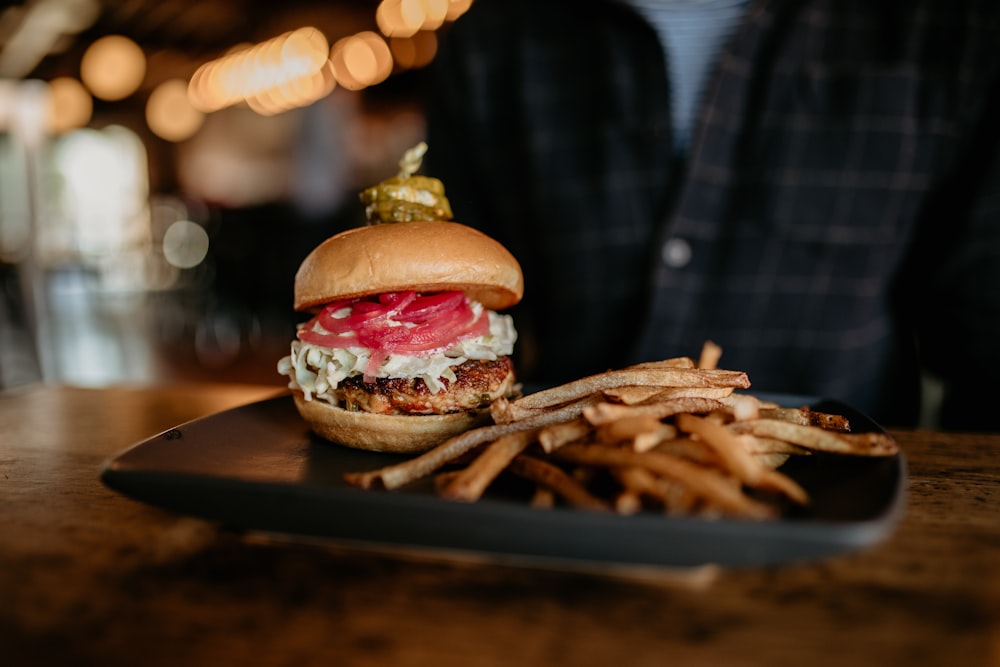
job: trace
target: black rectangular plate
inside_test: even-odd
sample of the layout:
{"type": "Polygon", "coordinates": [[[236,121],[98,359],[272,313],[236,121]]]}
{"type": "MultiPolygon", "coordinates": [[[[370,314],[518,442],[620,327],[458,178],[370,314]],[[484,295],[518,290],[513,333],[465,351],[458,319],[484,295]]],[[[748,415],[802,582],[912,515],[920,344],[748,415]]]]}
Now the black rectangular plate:
{"type": "MultiPolygon", "coordinates": [[[[105,463],[100,477],[107,486],[133,498],[181,514],[213,520],[238,530],[376,546],[465,553],[507,560],[546,563],[687,567],[708,564],[739,566],[771,564],[826,557],[876,544],[889,536],[905,505],[906,468],[903,454],[885,458],[846,457],[820,454],[793,459],[781,469],[801,483],[813,498],[808,510],[769,522],[665,516],[647,513],[627,517],[568,509],[537,509],[510,495],[493,495],[471,504],[437,498],[427,482],[396,491],[366,491],[346,485],[343,473],[370,470],[401,460],[398,456],[350,449],[316,438],[299,416],[289,394],[243,406],[183,424],[137,444],[105,463]]],[[[855,431],[879,430],[870,419],[840,403],[805,399],[816,409],[848,416],[855,431]]]]}

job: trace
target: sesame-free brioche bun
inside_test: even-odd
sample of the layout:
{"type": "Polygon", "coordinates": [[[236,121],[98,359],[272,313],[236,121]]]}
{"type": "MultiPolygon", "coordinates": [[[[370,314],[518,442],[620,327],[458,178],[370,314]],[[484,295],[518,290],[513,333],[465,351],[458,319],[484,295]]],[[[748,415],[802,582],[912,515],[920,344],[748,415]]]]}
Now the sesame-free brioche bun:
{"type": "Polygon", "coordinates": [[[479,231],[459,223],[442,221],[414,221],[371,225],[351,229],[329,238],[312,251],[302,263],[295,277],[294,290],[294,307],[296,311],[309,311],[334,301],[387,292],[411,290],[422,292],[461,290],[488,309],[497,310],[509,307],[520,301],[523,293],[523,277],[519,263],[502,244],[479,231]]]}
{"type": "Polygon", "coordinates": [[[489,422],[489,409],[485,409],[446,414],[422,415],[390,415],[346,410],[318,400],[306,400],[300,392],[294,392],[293,397],[299,413],[317,435],[336,443],[357,449],[382,452],[403,453],[418,453],[428,450],[451,437],[489,422]]]}

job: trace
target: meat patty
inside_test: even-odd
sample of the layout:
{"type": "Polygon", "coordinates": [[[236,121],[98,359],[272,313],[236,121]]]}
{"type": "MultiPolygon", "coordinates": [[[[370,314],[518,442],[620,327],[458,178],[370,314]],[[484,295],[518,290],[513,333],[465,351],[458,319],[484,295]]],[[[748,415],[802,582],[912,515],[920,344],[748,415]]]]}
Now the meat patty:
{"type": "Polygon", "coordinates": [[[374,383],[365,383],[361,376],[353,376],[341,381],[333,392],[339,406],[347,410],[365,411],[380,414],[445,414],[464,411],[487,406],[494,399],[512,394],[515,381],[512,362],[509,357],[501,357],[496,360],[469,360],[453,368],[457,379],[453,382],[442,379],[445,389],[436,393],[431,392],[422,379],[404,378],[377,378],[374,383]]]}

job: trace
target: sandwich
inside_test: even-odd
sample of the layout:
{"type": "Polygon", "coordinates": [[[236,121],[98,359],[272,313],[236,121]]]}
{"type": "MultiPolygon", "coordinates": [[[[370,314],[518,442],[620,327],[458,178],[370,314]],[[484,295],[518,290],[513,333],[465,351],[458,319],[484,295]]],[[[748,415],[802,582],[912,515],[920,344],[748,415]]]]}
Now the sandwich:
{"type": "Polygon", "coordinates": [[[511,356],[517,335],[511,316],[497,312],[519,303],[523,293],[523,276],[518,262],[499,242],[477,230],[447,219],[451,214],[439,180],[412,175],[415,150],[422,156],[423,144],[404,156],[401,174],[361,193],[370,224],[345,231],[325,240],[304,259],[294,279],[294,309],[312,316],[298,327],[289,355],[279,360],[278,371],[287,377],[297,410],[317,435],[347,447],[386,452],[419,452],[489,420],[489,404],[498,398],[515,396],[518,388],[511,356]]]}

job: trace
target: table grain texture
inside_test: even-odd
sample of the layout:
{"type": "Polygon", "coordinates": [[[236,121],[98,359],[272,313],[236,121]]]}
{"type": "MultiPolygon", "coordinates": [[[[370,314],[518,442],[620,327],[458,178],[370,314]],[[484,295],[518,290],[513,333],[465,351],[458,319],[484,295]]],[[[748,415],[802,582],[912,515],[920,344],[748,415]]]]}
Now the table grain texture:
{"type": "Polygon", "coordinates": [[[154,387],[86,388],[42,385],[0,394],[0,665],[390,665],[394,666],[657,665],[951,665],[1000,667],[1000,434],[958,434],[919,430],[894,432],[909,462],[908,504],[901,523],[888,541],[863,551],[809,563],[739,569],[568,571],[516,566],[479,559],[452,559],[237,534],[205,521],[178,516],[132,500],[106,488],[98,478],[103,463],[126,447],[186,421],[276,394],[274,386],[197,384],[154,387]]]}

